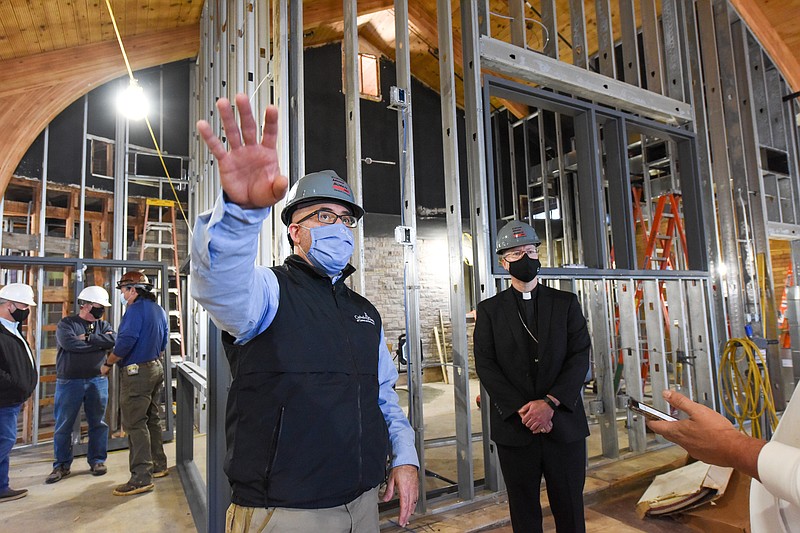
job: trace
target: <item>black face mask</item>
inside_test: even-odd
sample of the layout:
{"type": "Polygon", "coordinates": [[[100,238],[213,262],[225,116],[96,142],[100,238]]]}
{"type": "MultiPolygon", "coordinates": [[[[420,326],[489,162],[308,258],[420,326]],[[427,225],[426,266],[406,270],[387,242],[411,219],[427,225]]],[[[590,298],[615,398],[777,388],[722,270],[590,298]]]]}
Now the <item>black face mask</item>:
{"type": "Polygon", "coordinates": [[[508,271],[513,277],[525,283],[532,281],[537,275],[541,266],[539,259],[531,259],[526,253],[523,257],[516,261],[509,263],[508,271]]]}
{"type": "Polygon", "coordinates": [[[25,321],[28,317],[31,309],[24,309],[16,308],[11,314],[12,318],[17,322],[21,323],[25,321]]]}
{"type": "Polygon", "coordinates": [[[90,310],[90,314],[96,319],[100,319],[104,314],[106,308],[102,307],[98,308],[92,307],[90,310]]]}

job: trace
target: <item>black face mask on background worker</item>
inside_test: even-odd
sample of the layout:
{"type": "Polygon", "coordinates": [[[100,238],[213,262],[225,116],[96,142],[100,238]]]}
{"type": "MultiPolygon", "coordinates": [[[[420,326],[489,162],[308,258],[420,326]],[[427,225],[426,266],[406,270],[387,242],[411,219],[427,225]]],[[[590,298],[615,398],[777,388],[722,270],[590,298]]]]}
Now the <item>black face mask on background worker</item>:
{"type": "Polygon", "coordinates": [[[30,309],[28,308],[22,309],[15,304],[15,310],[10,313],[15,321],[21,323],[26,321],[30,313],[30,309]]]}

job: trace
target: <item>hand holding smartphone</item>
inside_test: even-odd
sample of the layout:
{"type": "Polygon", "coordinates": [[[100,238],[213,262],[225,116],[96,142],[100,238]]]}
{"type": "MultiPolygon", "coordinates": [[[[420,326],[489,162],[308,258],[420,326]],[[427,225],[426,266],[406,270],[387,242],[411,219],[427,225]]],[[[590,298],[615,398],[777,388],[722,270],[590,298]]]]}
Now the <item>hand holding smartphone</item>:
{"type": "Polygon", "coordinates": [[[647,404],[639,402],[631,397],[628,398],[628,408],[633,411],[639,413],[652,420],[660,420],[673,422],[678,420],[678,419],[647,404]]]}

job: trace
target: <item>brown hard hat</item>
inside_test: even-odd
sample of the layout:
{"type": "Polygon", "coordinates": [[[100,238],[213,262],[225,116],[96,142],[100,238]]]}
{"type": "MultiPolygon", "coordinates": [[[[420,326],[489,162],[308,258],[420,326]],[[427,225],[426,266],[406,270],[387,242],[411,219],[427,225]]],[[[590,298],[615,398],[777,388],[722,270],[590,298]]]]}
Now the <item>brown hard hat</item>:
{"type": "Polygon", "coordinates": [[[117,290],[123,287],[132,286],[137,288],[141,288],[147,291],[152,290],[152,285],[147,277],[143,272],[135,271],[128,271],[121,277],[116,286],[117,290]]]}

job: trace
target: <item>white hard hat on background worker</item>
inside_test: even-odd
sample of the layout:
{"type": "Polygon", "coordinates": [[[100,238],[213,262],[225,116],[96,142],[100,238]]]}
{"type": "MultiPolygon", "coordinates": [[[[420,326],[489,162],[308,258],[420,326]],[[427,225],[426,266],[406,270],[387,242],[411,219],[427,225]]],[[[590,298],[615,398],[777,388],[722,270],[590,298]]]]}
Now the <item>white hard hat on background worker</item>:
{"type": "Polygon", "coordinates": [[[0,289],[0,299],[15,302],[32,306],[36,306],[33,290],[30,286],[22,283],[11,283],[0,289]]]}
{"type": "Polygon", "coordinates": [[[111,306],[108,293],[103,287],[97,286],[90,286],[83,289],[78,296],[79,301],[94,303],[107,307],[111,306]]]}

